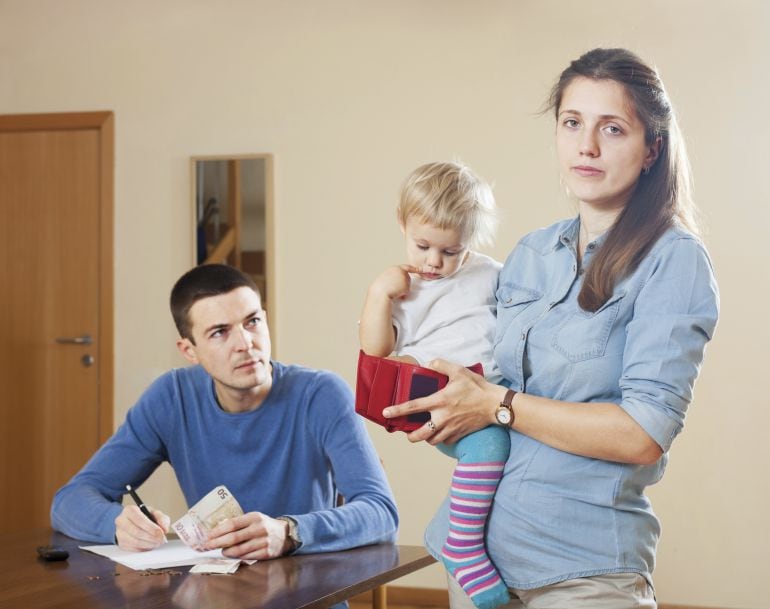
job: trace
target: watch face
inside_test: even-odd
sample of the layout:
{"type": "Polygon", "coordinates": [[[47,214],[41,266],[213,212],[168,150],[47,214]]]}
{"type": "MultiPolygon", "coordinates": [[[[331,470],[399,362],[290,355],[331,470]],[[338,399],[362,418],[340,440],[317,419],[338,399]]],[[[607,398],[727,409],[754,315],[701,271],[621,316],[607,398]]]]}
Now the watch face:
{"type": "Polygon", "coordinates": [[[504,407],[499,407],[496,412],[496,418],[498,422],[502,425],[509,425],[511,421],[511,413],[509,409],[504,407]]]}

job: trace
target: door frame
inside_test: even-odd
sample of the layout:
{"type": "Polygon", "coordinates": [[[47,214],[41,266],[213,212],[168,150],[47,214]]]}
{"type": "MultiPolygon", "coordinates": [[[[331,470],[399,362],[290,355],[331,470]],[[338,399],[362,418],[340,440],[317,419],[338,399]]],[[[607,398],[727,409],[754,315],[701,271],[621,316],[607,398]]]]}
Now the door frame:
{"type": "Polygon", "coordinates": [[[110,111],[0,115],[0,132],[30,131],[81,130],[93,129],[97,131],[99,140],[99,173],[100,177],[99,198],[99,222],[98,267],[99,287],[98,302],[99,310],[97,346],[99,356],[98,377],[98,426],[100,443],[104,443],[113,434],[114,364],[114,209],[114,114],[110,111]]]}

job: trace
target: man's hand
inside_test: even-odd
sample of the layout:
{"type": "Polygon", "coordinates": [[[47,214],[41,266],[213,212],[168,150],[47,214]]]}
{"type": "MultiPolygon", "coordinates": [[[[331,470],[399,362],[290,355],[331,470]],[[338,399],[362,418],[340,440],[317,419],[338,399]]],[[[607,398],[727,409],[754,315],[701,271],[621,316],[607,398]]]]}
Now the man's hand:
{"type": "Polygon", "coordinates": [[[251,560],[256,559],[267,559],[279,557],[289,552],[293,547],[293,543],[288,535],[288,522],[281,520],[277,520],[258,512],[250,512],[241,516],[223,521],[211,530],[205,549],[222,548],[224,556],[251,560]]]}
{"type": "Polygon", "coordinates": [[[131,551],[145,551],[153,549],[164,543],[166,539],[165,534],[168,530],[170,525],[170,517],[160,511],[148,508],[159,524],[154,523],[145,516],[136,505],[124,506],[120,515],[115,519],[116,531],[116,539],[119,547],[124,550],[131,551]]]}

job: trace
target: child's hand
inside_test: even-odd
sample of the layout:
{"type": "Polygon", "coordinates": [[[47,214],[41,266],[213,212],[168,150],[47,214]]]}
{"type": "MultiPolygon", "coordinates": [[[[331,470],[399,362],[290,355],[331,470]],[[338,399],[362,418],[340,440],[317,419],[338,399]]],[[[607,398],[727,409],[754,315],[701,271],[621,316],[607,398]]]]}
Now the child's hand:
{"type": "Polygon", "coordinates": [[[384,271],[376,278],[371,287],[376,291],[384,295],[391,300],[396,299],[404,298],[409,292],[411,284],[411,278],[410,273],[418,273],[419,269],[409,265],[396,265],[388,268],[384,271]]]}
{"type": "Polygon", "coordinates": [[[369,286],[359,324],[359,337],[362,349],[366,354],[385,357],[392,353],[396,342],[396,331],[393,324],[392,311],[392,300],[403,298],[409,294],[412,279],[409,273],[415,273],[419,270],[409,265],[399,265],[386,268],[369,286]]]}

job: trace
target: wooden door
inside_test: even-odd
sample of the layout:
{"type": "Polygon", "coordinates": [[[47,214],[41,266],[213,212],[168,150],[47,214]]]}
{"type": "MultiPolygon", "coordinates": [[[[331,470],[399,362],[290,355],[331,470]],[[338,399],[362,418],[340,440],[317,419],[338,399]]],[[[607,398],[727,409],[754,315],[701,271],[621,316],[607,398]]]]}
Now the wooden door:
{"type": "Polygon", "coordinates": [[[0,342],[0,533],[48,526],[51,500],[55,491],[73,475],[112,432],[112,222],[113,120],[110,112],[70,114],[0,116],[0,316],[2,331],[0,342]]]}

